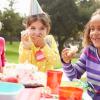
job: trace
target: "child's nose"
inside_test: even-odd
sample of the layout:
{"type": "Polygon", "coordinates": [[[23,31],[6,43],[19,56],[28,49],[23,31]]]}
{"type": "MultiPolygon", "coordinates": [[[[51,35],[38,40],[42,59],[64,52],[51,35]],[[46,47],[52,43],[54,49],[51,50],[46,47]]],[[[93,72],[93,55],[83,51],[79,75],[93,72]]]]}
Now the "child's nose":
{"type": "Polygon", "coordinates": [[[95,29],[92,33],[93,36],[96,36],[98,33],[97,29],[96,31],[95,29]]]}
{"type": "Polygon", "coordinates": [[[37,30],[35,33],[35,35],[39,36],[40,34],[41,36],[41,31],[37,30]]]}
{"type": "Polygon", "coordinates": [[[100,36],[100,32],[97,31],[99,30],[95,30],[93,34],[93,35],[95,38],[99,38],[100,36]]]}
{"type": "Polygon", "coordinates": [[[98,28],[97,30],[96,28],[94,31],[95,34],[98,34],[99,32],[98,28]]]}

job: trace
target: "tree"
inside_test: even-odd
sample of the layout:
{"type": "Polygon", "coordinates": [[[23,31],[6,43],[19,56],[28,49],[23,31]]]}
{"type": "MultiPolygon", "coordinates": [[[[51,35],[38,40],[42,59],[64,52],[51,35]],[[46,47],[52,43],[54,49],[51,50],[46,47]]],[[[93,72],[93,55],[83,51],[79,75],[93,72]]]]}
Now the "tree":
{"type": "Polygon", "coordinates": [[[5,8],[5,12],[4,10],[2,17],[2,21],[4,26],[3,25],[3,30],[2,30],[5,35],[6,33],[8,38],[6,39],[9,39],[10,43],[11,45],[13,41],[13,36],[17,34],[19,34],[20,30],[21,32],[22,27],[21,24],[22,26],[22,21],[23,17],[22,19],[19,14],[14,12],[13,6],[15,2],[15,0],[8,0],[9,2],[9,8],[5,8]]]}
{"type": "Polygon", "coordinates": [[[67,42],[65,41],[71,37],[77,38],[75,37],[77,37],[78,25],[78,10],[76,5],[74,1],[75,0],[44,0],[46,1],[42,0],[39,0],[44,10],[44,11],[48,12],[51,17],[52,21],[52,26],[51,33],[57,37],[57,40],[59,44],[59,50],[61,51],[65,42],[67,42]]]}
{"type": "Polygon", "coordinates": [[[57,40],[59,44],[59,50],[61,51],[65,42],[66,42],[66,40],[68,45],[68,40],[73,38],[74,41],[80,38],[80,36],[82,32],[79,31],[83,31],[85,25],[88,21],[89,20],[91,15],[96,9],[100,7],[100,1],[94,0],[39,0],[40,3],[43,8],[44,11],[48,12],[51,17],[52,21],[52,26],[51,33],[57,37],[57,40]]]}
{"type": "Polygon", "coordinates": [[[18,13],[14,13],[13,11],[6,9],[6,11],[4,11],[3,16],[3,17],[2,21],[4,26],[3,25],[4,29],[3,27],[3,33],[7,34],[8,38],[10,42],[10,44],[12,44],[13,38],[14,35],[19,34],[20,30],[21,32],[22,26],[21,28],[22,23],[21,25],[22,20],[19,15],[18,13]]]}
{"type": "Polygon", "coordinates": [[[98,8],[100,8],[100,1],[98,0],[99,1],[93,0],[76,0],[79,13],[79,30],[83,31],[82,30],[84,29],[84,25],[88,22],[92,13],[98,8]]]}

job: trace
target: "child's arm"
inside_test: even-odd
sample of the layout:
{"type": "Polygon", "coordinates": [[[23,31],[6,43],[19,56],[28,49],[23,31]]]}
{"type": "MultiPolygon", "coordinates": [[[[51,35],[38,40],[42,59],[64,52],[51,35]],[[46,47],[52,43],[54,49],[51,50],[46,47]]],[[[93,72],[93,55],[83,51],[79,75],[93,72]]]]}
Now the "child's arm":
{"type": "Polygon", "coordinates": [[[21,34],[21,43],[24,49],[31,49],[32,47],[32,42],[28,33],[26,29],[25,31],[22,31],[21,34]]]}
{"type": "Polygon", "coordinates": [[[60,57],[58,49],[57,44],[53,36],[51,35],[47,35],[49,36],[46,36],[45,40],[45,44],[46,44],[44,48],[43,47],[47,60],[47,66],[53,66],[53,68],[56,67],[61,67],[62,66],[61,63],[60,57]]]}
{"type": "MultiPolygon", "coordinates": [[[[70,80],[73,80],[75,78],[80,79],[83,74],[86,70],[86,64],[87,56],[85,52],[87,51],[84,51],[81,55],[79,59],[76,63],[72,64],[71,61],[72,57],[71,54],[69,59],[67,55],[66,56],[64,59],[62,59],[63,66],[63,69],[66,75],[67,76],[68,76],[70,80]],[[67,58],[66,59],[66,57],[67,57],[67,58]]],[[[63,56],[64,56],[64,55],[63,54],[63,56]]]]}
{"type": "Polygon", "coordinates": [[[2,66],[5,66],[6,59],[5,56],[5,51],[3,49],[1,56],[2,62],[2,66]]]}
{"type": "Polygon", "coordinates": [[[4,66],[5,66],[6,59],[5,58],[5,39],[1,37],[0,36],[0,40],[1,44],[0,42],[2,52],[1,55],[1,61],[3,62],[1,62],[3,67],[4,66]]]}

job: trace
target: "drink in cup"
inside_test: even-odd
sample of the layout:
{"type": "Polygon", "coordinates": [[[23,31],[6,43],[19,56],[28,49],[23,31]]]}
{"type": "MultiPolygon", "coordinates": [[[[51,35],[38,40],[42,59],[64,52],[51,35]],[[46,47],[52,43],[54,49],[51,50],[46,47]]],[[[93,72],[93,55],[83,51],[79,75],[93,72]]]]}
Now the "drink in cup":
{"type": "Polygon", "coordinates": [[[63,72],[61,71],[52,70],[48,70],[47,73],[47,87],[48,87],[51,89],[51,93],[54,94],[58,94],[58,90],[61,82],[63,72]]]}
{"type": "Polygon", "coordinates": [[[59,100],[82,100],[82,97],[83,89],[75,87],[59,87],[59,100]]]}

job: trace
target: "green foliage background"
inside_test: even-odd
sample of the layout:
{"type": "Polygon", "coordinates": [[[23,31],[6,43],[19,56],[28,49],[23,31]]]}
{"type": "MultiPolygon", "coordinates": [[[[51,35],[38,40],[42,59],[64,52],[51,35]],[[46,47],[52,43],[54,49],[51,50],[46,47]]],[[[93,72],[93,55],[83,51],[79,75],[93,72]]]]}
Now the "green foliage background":
{"type": "MultiPolygon", "coordinates": [[[[38,0],[43,10],[49,14],[52,21],[51,33],[50,31],[50,33],[54,35],[59,45],[59,51],[61,52],[64,47],[65,44],[68,44],[74,42],[76,43],[78,41],[80,42],[79,45],[81,48],[81,37],[83,32],[84,26],[90,18],[91,14],[98,8],[100,8],[100,1],[94,0],[55,0],[38,0]],[[70,39],[74,38],[73,39],[73,40],[70,39]]],[[[19,42],[12,42],[15,41],[20,41],[20,33],[24,28],[22,24],[24,18],[26,18],[26,14],[25,16],[20,16],[18,12],[17,14],[13,8],[13,7],[16,2],[16,0],[8,0],[9,5],[2,13],[0,9],[0,20],[3,24],[3,27],[1,31],[0,32],[0,36],[3,36],[6,40],[10,42],[10,44],[7,41],[6,48],[6,55],[8,62],[11,62],[18,63],[18,50],[19,42]],[[11,43],[13,45],[10,45],[11,43]]],[[[72,61],[74,62],[77,60],[75,59],[72,61]]]]}
{"type": "Polygon", "coordinates": [[[13,44],[11,46],[8,41],[6,44],[6,56],[7,62],[12,63],[18,63],[18,54],[19,42],[13,42],[13,44]]]}

